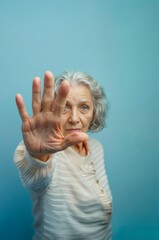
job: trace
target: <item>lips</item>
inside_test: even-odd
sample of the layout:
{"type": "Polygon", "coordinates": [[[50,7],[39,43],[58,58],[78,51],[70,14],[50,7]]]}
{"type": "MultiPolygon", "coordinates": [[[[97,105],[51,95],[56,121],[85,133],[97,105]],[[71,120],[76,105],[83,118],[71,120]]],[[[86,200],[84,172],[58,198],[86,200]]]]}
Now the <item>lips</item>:
{"type": "Polygon", "coordinates": [[[82,130],[79,128],[69,128],[71,129],[67,129],[67,131],[72,132],[77,132],[78,130],[78,132],[82,130]]]}

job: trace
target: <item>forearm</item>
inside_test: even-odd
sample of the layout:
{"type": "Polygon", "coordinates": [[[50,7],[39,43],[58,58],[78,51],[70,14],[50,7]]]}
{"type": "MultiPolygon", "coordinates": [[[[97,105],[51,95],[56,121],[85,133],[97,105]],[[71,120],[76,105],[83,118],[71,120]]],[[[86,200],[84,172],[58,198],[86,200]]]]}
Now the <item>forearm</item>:
{"type": "Polygon", "coordinates": [[[50,182],[51,181],[53,169],[52,158],[50,158],[46,161],[42,161],[35,158],[30,155],[29,154],[26,149],[23,143],[23,142],[19,144],[15,151],[14,160],[15,163],[19,171],[20,175],[20,177],[24,186],[30,190],[34,191],[38,193],[39,193],[46,189],[50,182]]]}

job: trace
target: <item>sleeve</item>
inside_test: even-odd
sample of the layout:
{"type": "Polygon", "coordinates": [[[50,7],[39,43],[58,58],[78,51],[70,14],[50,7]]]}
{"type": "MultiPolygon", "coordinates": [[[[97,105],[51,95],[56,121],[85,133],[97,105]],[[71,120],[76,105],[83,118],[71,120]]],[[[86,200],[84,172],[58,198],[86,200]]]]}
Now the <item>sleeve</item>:
{"type": "Polygon", "coordinates": [[[23,142],[21,142],[17,147],[15,151],[14,157],[14,161],[17,167],[22,182],[24,186],[25,187],[34,192],[39,193],[43,192],[48,186],[52,178],[53,170],[53,161],[52,156],[47,162],[43,162],[35,158],[31,157],[27,151],[23,142]]]}

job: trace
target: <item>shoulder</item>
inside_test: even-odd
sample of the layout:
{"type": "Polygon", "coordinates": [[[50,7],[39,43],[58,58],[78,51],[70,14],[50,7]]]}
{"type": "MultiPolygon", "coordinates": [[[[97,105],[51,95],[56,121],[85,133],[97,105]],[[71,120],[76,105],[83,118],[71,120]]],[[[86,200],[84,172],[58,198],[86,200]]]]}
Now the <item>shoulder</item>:
{"type": "Polygon", "coordinates": [[[88,142],[89,140],[89,144],[94,145],[102,146],[101,142],[98,140],[94,138],[90,137],[89,138],[88,142]]]}
{"type": "Polygon", "coordinates": [[[90,137],[89,138],[89,143],[90,149],[95,150],[95,149],[99,149],[99,150],[103,151],[103,147],[100,141],[94,138],[90,137]]]}

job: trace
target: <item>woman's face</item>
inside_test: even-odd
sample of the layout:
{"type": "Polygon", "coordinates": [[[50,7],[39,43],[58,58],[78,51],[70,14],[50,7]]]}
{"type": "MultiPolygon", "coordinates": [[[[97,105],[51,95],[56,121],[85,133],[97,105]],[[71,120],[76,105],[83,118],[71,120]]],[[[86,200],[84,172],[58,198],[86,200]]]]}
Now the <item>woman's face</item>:
{"type": "Polygon", "coordinates": [[[65,136],[73,132],[87,132],[91,121],[92,121],[93,117],[93,110],[94,108],[92,96],[90,91],[88,87],[84,85],[71,85],[70,88],[66,101],[66,103],[62,118],[62,124],[63,132],[64,136],[65,136]]]}

